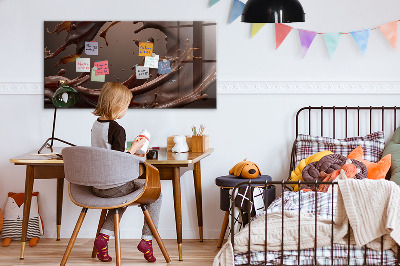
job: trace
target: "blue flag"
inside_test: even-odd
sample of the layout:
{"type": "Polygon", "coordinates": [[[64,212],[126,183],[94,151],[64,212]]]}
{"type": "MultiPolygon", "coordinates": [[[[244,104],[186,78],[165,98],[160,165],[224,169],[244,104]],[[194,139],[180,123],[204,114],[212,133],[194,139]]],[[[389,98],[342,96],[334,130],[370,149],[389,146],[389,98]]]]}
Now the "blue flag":
{"type": "Polygon", "coordinates": [[[357,44],[361,51],[363,55],[365,54],[367,47],[370,33],[370,29],[365,29],[367,30],[357,31],[351,32],[352,35],[357,44]]]}
{"type": "Polygon", "coordinates": [[[240,16],[241,16],[243,9],[245,5],[244,3],[238,0],[233,0],[233,4],[229,21],[229,23],[231,23],[235,20],[240,16]]]}

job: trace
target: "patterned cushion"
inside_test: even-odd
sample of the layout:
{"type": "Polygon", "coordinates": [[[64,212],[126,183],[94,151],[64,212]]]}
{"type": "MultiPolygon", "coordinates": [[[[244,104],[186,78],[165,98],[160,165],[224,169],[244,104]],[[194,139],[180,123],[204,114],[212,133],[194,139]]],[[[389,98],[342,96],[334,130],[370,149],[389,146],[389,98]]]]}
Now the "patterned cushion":
{"type": "Polygon", "coordinates": [[[327,137],[312,136],[308,135],[299,134],[296,140],[295,156],[295,160],[296,166],[303,159],[318,152],[325,150],[328,150],[334,153],[339,154],[346,156],[354,149],[358,146],[361,146],[364,151],[364,159],[372,162],[376,162],[380,160],[384,147],[384,135],[383,131],[379,131],[370,134],[363,137],[354,137],[342,139],[335,139],[327,137]]]}

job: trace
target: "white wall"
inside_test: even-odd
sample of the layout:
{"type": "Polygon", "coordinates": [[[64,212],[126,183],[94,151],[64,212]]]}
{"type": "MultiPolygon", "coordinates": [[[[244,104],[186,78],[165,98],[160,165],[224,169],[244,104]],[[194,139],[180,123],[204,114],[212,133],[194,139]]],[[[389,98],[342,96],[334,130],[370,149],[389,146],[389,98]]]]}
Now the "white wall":
{"type": "MultiPolygon", "coordinates": [[[[117,1],[111,5],[109,1],[54,1],[0,0],[0,31],[1,41],[0,88],[2,83],[37,83],[43,80],[43,20],[216,20],[218,24],[218,81],[399,81],[399,53],[392,50],[379,31],[372,31],[368,52],[363,58],[350,35],[343,36],[334,59],[330,60],[321,36],[317,37],[305,59],[301,59],[297,30],[291,33],[278,51],[274,51],[275,41],[273,25],[267,25],[250,41],[251,26],[237,21],[231,25],[227,24],[231,0],[222,0],[209,10],[207,0],[173,0],[169,1],[153,0],[142,1],[132,0],[117,1]],[[140,3],[146,3],[147,9],[140,8],[140,3]]],[[[268,94],[246,95],[218,94],[218,110],[130,110],[120,122],[126,129],[129,138],[133,138],[144,127],[153,133],[153,146],[165,146],[167,136],[178,133],[189,134],[192,124],[206,123],[211,145],[216,151],[202,162],[203,205],[205,238],[218,238],[223,215],[219,208],[219,192],[214,182],[215,177],[226,174],[235,163],[247,157],[259,165],[263,174],[270,174],[276,181],[284,178],[288,170],[290,147],[294,137],[294,114],[300,107],[311,105],[398,105],[399,94],[382,95],[334,94],[268,94]]],[[[42,95],[17,94],[0,94],[0,207],[4,207],[8,191],[20,192],[24,190],[25,167],[12,165],[8,162],[9,158],[37,149],[51,133],[52,110],[43,110],[42,95]]],[[[372,0],[330,1],[302,0],[308,22],[292,26],[317,31],[347,31],[373,27],[397,19],[400,2],[385,0],[378,3],[372,0]]],[[[95,119],[89,110],[59,110],[56,136],[79,145],[90,145],[90,126],[95,119]]],[[[46,228],[46,237],[55,237],[56,180],[40,180],[35,182],[34,190],[40,192],[40,209],[46,228]]],[[[182,178],[183,237],[188,238],[197,238],[197,223],[192,176],[187,172],[182,178]]],[[[162,187],[164,198],[159,229],[163,238],[175,238],[175,227],[171,182],[163,180],[162,187]]],[[[139,208],[131,208],[121,222],[123,238],[139,238],[142,220],[139,208]]],[[[65,190],[61,237],[69,237],[80,210],[71,203],[65,190]]],[[[90,210],[81,230],[80,237],[93,237],[97,223],[99,212],[90,210]]]]}

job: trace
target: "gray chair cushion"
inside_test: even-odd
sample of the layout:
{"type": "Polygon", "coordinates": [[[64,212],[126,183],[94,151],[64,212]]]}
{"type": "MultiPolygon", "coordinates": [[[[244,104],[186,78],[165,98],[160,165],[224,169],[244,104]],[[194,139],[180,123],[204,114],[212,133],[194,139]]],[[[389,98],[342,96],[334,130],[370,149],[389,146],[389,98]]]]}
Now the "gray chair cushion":
{"type": "Polygon", "coordinates": [[[104,148],[75,146],[62,149],[62,153],[64,164],[65,179],[72,183],[85,186],[93,186],[99,188],[108,188],[122,185],[134,179],[138,178],[139,172],[139,163],[144,161],[145,159],[134,155],[118,151],[110,150],[104,148]]]}
{"type": "MultiPolygon", "coordinates": [[[[97,196],[92,193],[92,187],[88,186],[79,185],[70,183],[70,193],[71,197],[77,204],[96,208],[96,207],[100,208],[116,206],[129,202],[136,198],[143,190],[144,186],[141,188],[125,196],[112,198],[102,198],[97,196]]],[[[137,180],[134,182],[145,182],[145,180],[137,180]]]]}

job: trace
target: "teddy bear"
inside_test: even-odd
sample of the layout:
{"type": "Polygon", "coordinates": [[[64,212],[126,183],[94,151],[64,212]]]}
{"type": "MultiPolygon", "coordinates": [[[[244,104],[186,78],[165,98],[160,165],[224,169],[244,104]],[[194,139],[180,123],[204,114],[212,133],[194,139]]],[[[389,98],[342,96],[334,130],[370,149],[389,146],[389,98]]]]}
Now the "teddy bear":
{"type": "Polygon", "coordinates": [[[173,140],[175,144],[176,145],[172,148],[172,152],[176,152],[179,153],[184,152],[188,152],[189,150],[189,148],[186,141],[186,137],[184,136],[176,135],[173,140]]]}
{"type": "MultiPolygon", "coordinates": [[[[21,240],[22,226],[23,215],[24,201],[24,193],[17,193],[9,192],[6,204],[4,210],[4,215],[3,226],[1,230],[1,234],[3,241],[3,246],[5,247],[9,246],[11,240],[21,240]]],[[[39,192],[33,192],[32,195],[31,206],[28,225],[27,239],[30,239],[29,246],[35,246],[41,235],[43,235],[43,225],[38,209],[38,200],[37,200],[39,192]]]]}

